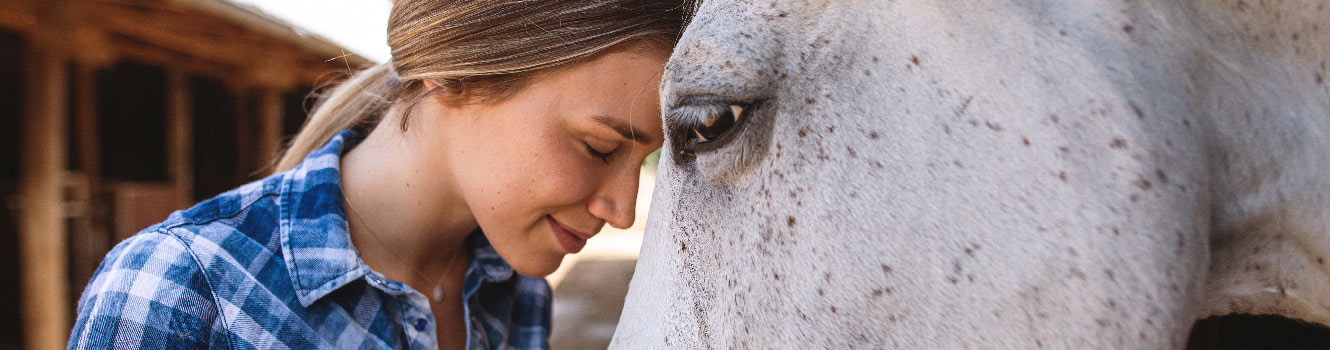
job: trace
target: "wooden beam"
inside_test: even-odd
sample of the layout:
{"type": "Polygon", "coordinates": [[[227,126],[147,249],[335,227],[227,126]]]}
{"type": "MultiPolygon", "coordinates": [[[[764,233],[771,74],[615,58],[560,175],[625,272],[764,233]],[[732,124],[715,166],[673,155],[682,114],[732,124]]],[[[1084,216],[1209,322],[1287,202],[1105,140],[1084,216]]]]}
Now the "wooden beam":
{"type": "Polygon", "coordinates": [[[184,53],[172,51],[119,37],[114,36],[109,39],[109,44],[120,59],[168,68],[177,68],[190,74],[207,76],[220,80],[240,74],[237,67],[198,61],[184,53]]]}
{"type": "Polygon", "coordinates": [[[346,55],[347,60],[353,65],[365,65],[373,62],[357,55],[347,55],[346,50],[328,40],[318,36],[299,33],[291,26],[277,19],[250,10],[246,7],[225,1],[197,0],[174,0],[167,3],[177,4],[197,9],[204,13],[212,15],[232,23],[243,25],[247,29],[263,34],[282,42],[295,44],[303,52],[324,57],[326,59],[346,55]]]}
{"type": "MultiPolygon", "coordinates": [[[[147,49],[165,52],[174,57],[167,66],[184,66],[213,65],[224,66],[244,75],[244,80],[257,84],[285,88],[314,83],[315,78],[330,71],[346,71],[369,65],[369,61],[354,55],[349,55],[335,46],[314,50],[307,44],[328,44],[319,38],[298,36],[290,37],[257,30],[246,22],[204,11],[189,4],[173,2],[143,2],[120,0],[101,0],[94,4],[97,12],[108,14],[93,19],[88,24],[104,30],[112,43],[136,47],[136,51],[147,49]]],[[[270,19],[257,17],[265,22],[270,19]]]]}
{"type": "Polygon", "coordinates": [[[58,349],[64,347],[71,325],[72,308],[69,303],[68,265],[63,193],[66,160],[67,52],[61,40],[73,21],[74,6],[69,0],[50,0],[42,3],[37,13],[42,28],[36,30],[31,42],[27,89],[29,105],[23,126],[21,167],[19,183],[20,210],[19,223],[20,298],[25,347],[29,349],[58,349]]]}
{"type": "Polygon", "coordinates": [[[101,23],[105,28],[109,32],[137,39],[165,49],[187,53],[192,59],[202,61],[215,62],[233,66],[245,66],[254,64],[253,58],[256,52],[247,47],[239,45],[233,40],[222,38],[192,37],[160,28],[161,24],[153,23],[162,21],[147,18],[137,19],[127,16],[110,16],[100,19],[101,23]]]}
{"type": "Polygon", "coordinates": [[[92,69],[107,67],[115,63],[117,58],[106,37],[106,33],[97,28],[93,28],[85,26],[80,26],[77,28],[72,28],[74,32],[71,37],[72,45],[77,48],[70,53],[75,62],[92,69]]]}
{"type": "Polygon", "coordinates": [[[294,88],[304,82],[303,75],[306,69],[302,69],[297,65],[292,63],[288,63],[289,59],[279,59],[274,57],[269,59],[267,63],[263,65],[249,69],[243,79],[251,84],[260,86],[265,88],[286,89],[294,88]]]}
{"type": "MultiPolygon", "coordinates": [[[[310,70],[325,70],[346,64],[340,62],[321,62],[331,57],[315,56],[299,47],[298,42],[290,42],[248,31],[237,23],[226,22],[222,19],[180,9],[173,11],[162,9],[149,12],[127,10],[125,5],[99,4],[98,10],[114,14],[97,18],[95,24],[115,36],[130,38],[166,50],[182,53],[188,61],[207,62],[241,68],[252,72],[245,79],[268,85],[281,85],[294,86],[300,72],[310,70]],[[296,65],[302,59],[322,63],[313,65],[296,65]]],[[[357,57],[346,57],[351,61],[357,61],[357,57]]]]}
{"type": "Polygon", "coordinates": [[[178,69],[169,69],[167,79],[167,94],[166,98],[167,110],[167,161],[169,174],[177,191],[177,205],[182,208],[193,202],[193,192],[194,180],[192,162],[193,147],[192,98],[185,73],[178,69]]]}
{"type": "Polygon", "coordinates": [[[0,3],[0,28],[16,31],[22,34],[29,34],[37,24],[36,18],[27,6],[20,6],[26,3],[20,2],[15,2],[5,1],[0,3]]]}

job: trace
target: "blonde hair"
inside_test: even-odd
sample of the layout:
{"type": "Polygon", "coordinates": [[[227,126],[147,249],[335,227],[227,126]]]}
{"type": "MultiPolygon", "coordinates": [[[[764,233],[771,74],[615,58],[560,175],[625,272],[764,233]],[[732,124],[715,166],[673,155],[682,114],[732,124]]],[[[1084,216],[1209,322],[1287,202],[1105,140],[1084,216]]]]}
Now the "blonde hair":
{"type": "MultiPolygon", "coordinates": [[[[643,41],[669,48],[676,41],[686,22],[692,3],[686,0],[616,0],[594,1],[563,0],[521,1],[461,1],[395,0],[389,17],[388,40],[393,60],[364,69],[326,93],[322,93],[305,124],[276,163],[275,171],[287,171],[299,164],[303,158],[346,128],[375,128],[383,114],[395,104],[412,105],[428,94],[443,93],[449,101],[490,103],[506,98],[529,82],[533,76],[544,70],[577,63],[604,53],[621,44],[643,41]],[[425,90],[425,81],[432,82],[437,88],[425,90]]],[[[405,116],[400,127],[407,128],[405,116]]]]}

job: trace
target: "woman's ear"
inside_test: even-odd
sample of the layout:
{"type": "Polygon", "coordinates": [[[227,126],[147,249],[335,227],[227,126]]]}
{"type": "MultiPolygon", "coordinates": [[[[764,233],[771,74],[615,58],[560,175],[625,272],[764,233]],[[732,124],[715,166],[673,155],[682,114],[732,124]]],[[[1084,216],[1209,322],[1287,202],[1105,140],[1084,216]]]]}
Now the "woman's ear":
{"type": "MultiPolygon", "coordinates": [[[[412,108],[412,114],[419,113],[437,116],[447,116],[447,118],[454,118],[460,116],[467,116],[475,114],[472,104],[468,103],[467,96],[463,95],[460,81],[452,80],[442,81],[426,79],[421,81],[423,91],[412,108]]],[[[406,118],[401,122],[406,123],[406,118]]],[[[436,118],[428,118],[432,121],[436,118]]]]}
{"type": "Polygon", "coordinates": [[[442,82],[430,79],[422,79],[424,95],[421,97],[427,99],[447,108],[460,108],[464,104],[462,95],[461,82],[456,80],[442,82]]]}

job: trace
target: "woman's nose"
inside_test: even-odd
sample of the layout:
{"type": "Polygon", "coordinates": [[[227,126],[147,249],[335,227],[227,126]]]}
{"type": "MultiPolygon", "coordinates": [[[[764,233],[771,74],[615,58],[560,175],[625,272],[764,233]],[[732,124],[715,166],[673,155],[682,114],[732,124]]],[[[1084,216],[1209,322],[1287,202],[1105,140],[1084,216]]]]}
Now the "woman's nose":
{"type": "Polygon", "coordinates": [[[591,214],[603,220],[615,228],[624,229],[631,227],[635,219],[636,201],[640,172],[640,167],[633,167],[632,169],[623,171],[607,179],[599,191],[593,195],[588,204],[588,209],[591,214]]]}

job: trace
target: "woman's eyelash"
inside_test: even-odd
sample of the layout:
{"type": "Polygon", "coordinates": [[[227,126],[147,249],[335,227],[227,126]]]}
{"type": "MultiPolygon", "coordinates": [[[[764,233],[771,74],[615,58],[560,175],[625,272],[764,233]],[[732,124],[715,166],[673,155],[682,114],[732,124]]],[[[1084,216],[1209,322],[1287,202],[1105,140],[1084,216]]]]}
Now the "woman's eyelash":
{"type": "Polygon", "coordinates": [[[584,143],[586,151],[593,157],[598,159],[607,164],[609,163],[609,159],[613,153],[613,151],[609,152],[602,152],[598,151],[593,147],[588,144],[584,143]]]}

